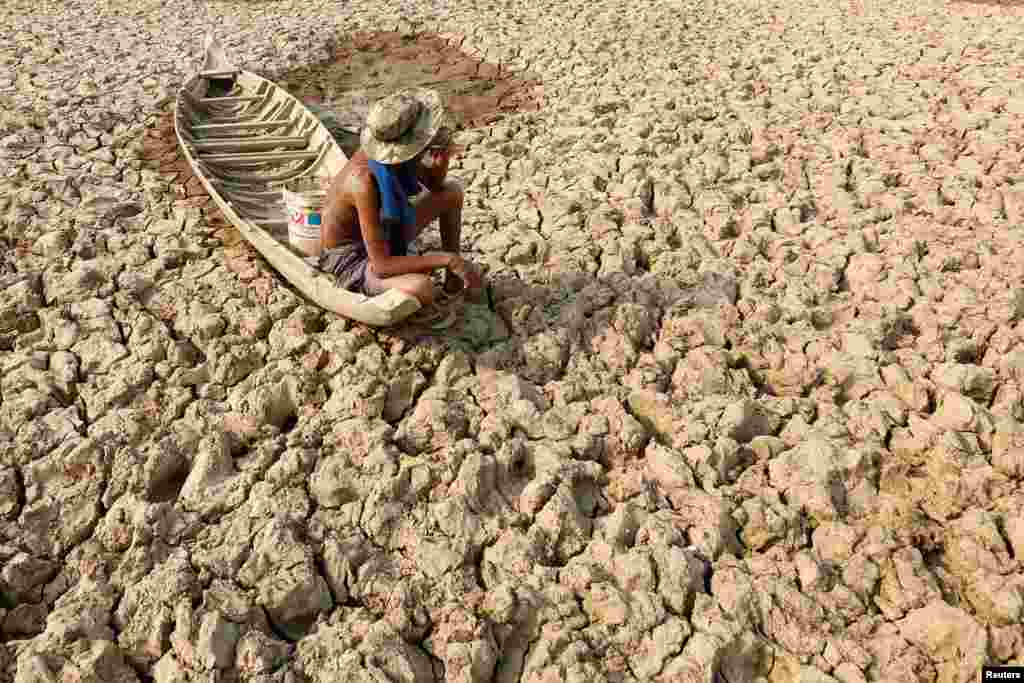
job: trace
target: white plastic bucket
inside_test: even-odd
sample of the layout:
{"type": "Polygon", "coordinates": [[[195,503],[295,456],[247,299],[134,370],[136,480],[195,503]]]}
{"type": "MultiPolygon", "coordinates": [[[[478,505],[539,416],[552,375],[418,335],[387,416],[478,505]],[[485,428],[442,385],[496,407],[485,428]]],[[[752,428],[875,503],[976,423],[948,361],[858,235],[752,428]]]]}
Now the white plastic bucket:
{"type": "Polygon", "coordinates": [[[283,201],[288,219],[288,226],[289,242],[295,249],[308,256],[316,256],[320,254],[321,246],[322,211],[326,196],[326,192],[319,190],[296,192],[283,189],[283,201]]]}

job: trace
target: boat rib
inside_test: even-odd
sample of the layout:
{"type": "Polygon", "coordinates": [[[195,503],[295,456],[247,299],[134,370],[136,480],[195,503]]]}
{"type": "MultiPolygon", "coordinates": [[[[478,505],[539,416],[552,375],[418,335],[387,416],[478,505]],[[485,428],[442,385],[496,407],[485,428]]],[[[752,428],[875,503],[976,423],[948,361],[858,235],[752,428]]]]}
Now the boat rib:
{"type": "Polygon", "coordinates": [[[372,297],[349,291],[338,285],[334,278],[311,266],[304,255],[289,244],[287,219],[282,196],[283,187],[311,185],[322,188],[344,166],[348,159],[324,125],[294,97],[270,81],[229,64],[217,46],[208,42],[204,68],[193,74],[180,91],[176,102],[175,127],[178,142],[194,173],[224,215],[281,276],[317,305],[340,315],[375,327],[396,325],[420,308],[418,299],[396,289],[372,297]],[[210,91],[211,82],[220,94],[210,91]]]}

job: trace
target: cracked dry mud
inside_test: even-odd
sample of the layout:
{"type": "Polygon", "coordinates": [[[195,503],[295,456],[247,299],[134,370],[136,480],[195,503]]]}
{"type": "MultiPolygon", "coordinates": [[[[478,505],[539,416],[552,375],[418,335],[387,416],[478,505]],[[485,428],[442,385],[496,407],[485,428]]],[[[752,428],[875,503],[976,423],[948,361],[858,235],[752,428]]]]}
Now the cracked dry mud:
{"type": "Polygon", "coordinates": [[[1024,9],[1014,5],[946,2],[640,2],[465,2],[82,0],[47,4],[12,0],[0,4],[0,482],[0,683],[377,682],[976,681],[983,663],[1021,663],[1024,656],[1024,288],[1024,9]],[[501,73],[530,74],[542,105],[464,130],[465,154],[453,172],[467,184],[464,245],[496,281],[500,317],[470,306],[455,339],[353,325],[305,304],[213,212],[166,136],[167,104],[197,61],[201,34],[210,23],[242,66],[276,79],[328,62],[358,33],[428,34],[501,73]]]}

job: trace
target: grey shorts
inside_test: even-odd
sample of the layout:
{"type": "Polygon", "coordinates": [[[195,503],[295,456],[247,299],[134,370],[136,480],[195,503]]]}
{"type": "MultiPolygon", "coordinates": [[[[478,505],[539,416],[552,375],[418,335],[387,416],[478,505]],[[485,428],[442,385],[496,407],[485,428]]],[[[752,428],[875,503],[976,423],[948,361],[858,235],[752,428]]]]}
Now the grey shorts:
{"type": "Polygon", "coordinates": [[[324,272],[335,276],[337,284],[347,290],[369,296],[375,296],[384,291],[385,287],[380,279],[371,271],[365,246],[361,241],[357,243],[345,243],[323,251],[319,256],[306,259],[307,263],[324,272]]]}
{"type": "MultiPolygon", "coordinates": [[[[344,243],[322,252],[318,257],[306,258],[306,262],[324,272],[334,275],[338,285],[350,291],[373,297],[389,289],[380,277],[372,272],[364,243],[360,241],[344,243]]],[[[415,234],[408,241],[408,252],[411,256],[416,253],[414,240],[415,234]]]]}

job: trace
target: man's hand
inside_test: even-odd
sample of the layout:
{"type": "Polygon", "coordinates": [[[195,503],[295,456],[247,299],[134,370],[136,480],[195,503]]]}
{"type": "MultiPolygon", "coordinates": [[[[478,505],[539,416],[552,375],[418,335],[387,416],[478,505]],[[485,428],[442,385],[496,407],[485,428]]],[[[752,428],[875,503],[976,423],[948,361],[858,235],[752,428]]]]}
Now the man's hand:
{"type": "Polygon", "coordinates": [[[468,261],[457,255],[453,255],[448,266],[448,271],[459,277],[467,288],[472,289],[479,289],[482,285],[482,279],[478,270],[468,261]]]}

